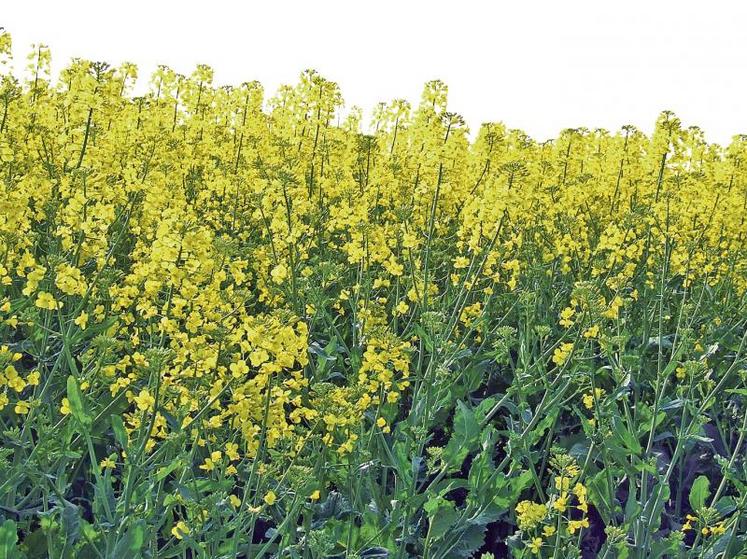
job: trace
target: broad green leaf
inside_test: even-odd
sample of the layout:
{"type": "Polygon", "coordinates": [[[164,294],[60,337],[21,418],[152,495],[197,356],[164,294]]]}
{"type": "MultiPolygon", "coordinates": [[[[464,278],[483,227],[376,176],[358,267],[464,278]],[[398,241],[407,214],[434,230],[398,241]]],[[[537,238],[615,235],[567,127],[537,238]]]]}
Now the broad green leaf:
{"type": "Polygon", "coordinates": [[[448,557],[469,558],[473,557],[476,551],[484,544],[486,528],[484,525],[477,523],[470,523],[465,529],[461,531],[460,537],[457,543],[451,551],[448,557]]]}
{"type": "Polygon", "coordinates": [[[444,536],[457,519],[459,515],[452,502],[442,498],[432,499],[425,503],[424,508],[428,514],[429,522],[429,537],[434,540],[439,539],[444,536]]]}
{"type": "Polygon", "coordinates": [[[111,557],[126,557],[134,559],[141,557],[141,551],[145,542],[145,523],[141,519],[128,529],[123,538],[118,541],[113,553],[111,557]]]}
{"type": "Polygon", "coordinates": [[[532,482],[533,477],[530,471],[524,470],[517,476],[509,478],[502,475],[497,476],[490,490],[493,504],[503,511],[510,509],[517,503],[520,495],[532,482]]]}
{"type": "Polygon", "coordinates": [[[721,497],[715,504],[714,507],[722,516],[726,516],[734,512],[737,508],[737,504],[734,498],[730,496],[721,497]]]}
{"type": "Polygon", "coordinates": [[[448,464],[451,469],[459,469],[467,454],[474,449],[478,441],[480,432],[480,427],[473,411],[463,401],[458,401],[453,426],[453,433],[447,445],[444,449],[443,456],[444,461],[448,464]]]}
{"type": "Polygon", "coordinates": [[[706,501],[710,494],[709,485],[709,479],[705,476],[701,475],[695,479],[695,480],[689,494],[689,502],[693,510],[696,511],[704,507],[706,501]]]}
{"type": "Polygon", "coordinates": [[[481,451],[472,462],[468,477],[469,485],[474,494],[485,488],[485,484],[495,470],[493,459],[494,447],[497,437],[495,430],[492,425],[488,425],[481,433],[481,451]]]}

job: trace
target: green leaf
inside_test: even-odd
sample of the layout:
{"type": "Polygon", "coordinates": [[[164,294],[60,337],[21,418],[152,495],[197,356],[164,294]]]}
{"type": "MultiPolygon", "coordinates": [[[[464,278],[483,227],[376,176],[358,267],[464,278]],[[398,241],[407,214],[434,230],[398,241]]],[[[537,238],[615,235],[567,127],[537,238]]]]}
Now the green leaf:
{"type": "Polygon", "coordinates": [[[689,494],[689,502],[694,512],[704,507],[706,500],[710,494],[709,481],[706,476],[701,475],[695,479],[695,480],[689,494]]]}
{"type": "Polygon", "coordinates": [[[466,457],[475,447],[479,439],[480,427],[474,413],[462,400],[458,401],[453,426],[453,433],[448,443],[444,449],[442,457],[451,469],[458,469],[466,457]]]}
{"type": "Polygon", "coordinates": [[[715,503],[714,507],[722,516],[726,516],[734,512],[737,508],[737,504],[734,498],[730,496],[726,496],[720,498],[717,503],[715,503]]]}
{"type": "Polygon", "coordinates": [[[403,440],[396,440],[393,446],[391,453],[387,453],[391,459],[390,464],[395,470],[404,483],[407,484],[412,480],[412,475],[411,463],[408,456],[408,447],[403,440]]]}
{"type": "Polygon", "coordinates": [[[126,557],[134,559],[141,557],[141,552],[145,539],[145,522],[140,520],[127,530],[123,538],[118,541],[113,553],[112,557],[126,557]]]}
{"type": "Polygon", "coordinates": [[[432,339],[428,333],[419,325],[414,325],[413,329],[415,333],[423,342],[426,348],[429,352],[433,352],[434,345],[432,339]]]}
{"type": "Polygon", "coordinates": [[[117,415],[112,415],[111,418],[112,427],[115,439],[120,446],[121,446],[123,450],[127,451],[129,445],[129,441],[124,425],[123,421],[121,417],[117,415]]]}
{"type": "Polygon", "coordinates": [[[459,516],[452,502],[442,498],[432,499],[425,503],[424,508],[428,514],[429,521],[430,525],[429,530],[429,537],[434,540],[439,539],[444,536],[456,521],[459,516]]]}
{"type": "Polygon", "coordinates": [[[183,461],[179,458],[175,459],[167,465],[159,468],[155,476],[155,481],[159,482],[165,478],[170,474],[176,469],[184,466],[183,461]]]}
{"type": "Polygon", "coordinates": [[[588,488],[590,502],[594,503],[596,508],[606,525],[609,525],[616,506],[616,500],[608,484],[607,472],[603,470],[588,478],[586,484],[588,488]]]}
{"type": "Polygon", "coordinates": [[[312,523],[312,527],[315,529],[322,526],[331,519],[336,518],[342,518],[350,515],[353,511],[349,501],[341,494],[336,491],[331,491],[323,502],[319,503],[314,507],[315,519],[312,523]]]}
{"type": "Polygon", "coordinates": [[[536,426],[526,437],[526,446],[529,448],[536,444],[545,434],[548,429],[554,424],[559,413],[559,408],[554,408],[548,412],[546,416],[542,420],[538,422],[536,426]]]}
{"type": "Polygon", "coordinates": [[[661,516],[664,510],[665,503],[669,500],[671,493],[669,485],[660,481],[658,487],[653,490],[643,509],[643,517],[651,519],[649,525],[651,534],[657,531],[657,527],[661,525],[661,516]]]}
{"type": "Polygon", "coordinates": [[[70,406],[71,412],[74,418],[79,421],[82,425],[87,426],[91,424],[92,420],[86,409],[81,391],[76,378],[71,374],[67,379],[67,396],[70,406]]]}
{"type": "Polygon", "coordinates": [[[485,538],[486,527],[478,523],[470,523],[461,533],[458,542],[453,548],[447,557],[469,558],[474,556],[475,552],[484,544],[485,538]]]}
{"type": "MultiPolygon", "coordinates": [[[[485,485],[495,470],[493,460],[494,446],[497,439],[497,434],[491,424],[489,425],[481,432],[481,451],[472,462],[468,477],[470,489],[474,494],[486,489],[485,485]]],[[[486,497],[484,490],[482,496],[486,497]]]]}
{"type": "Polygon", "coordinates": [[[632,434],[619,416],[614,416],[613,419],[612,424],[615,434],[619,439],[633,454],[638,455],[643,451],[642,447],[639,442],[637,437],[632,434]]]}
{"type": "Polygon", "coordinates": [[[112,486],[111,480],[104,477],[98,477],[96,480],[94,493],[93,508],[93,514],[95,519],[97,516],[106,517],[108,509],[110,511],[116,509],[116,500],[112,486]]]}
{"type": "Polygon", "coordinates": [[[642,505],[637,500],[635,492],[631,492],[628,496],[625,506],[624,513],[625,511],[625,518],[631,520],[638,516],[643,509],[642,505]]]}
{"type": "Polygon", "coordinates": [[[17,556],[16,551],[17,531],[15,522],[11,520],[6,520],[0,527],[0,559],[11,559],[17,556]]]}
{"type": "Polygon", "coordinates": [[[66,542],[71,545],[78,541],[80,534],[80,524],[81,520],[79,508],[72,503],[66,502],[61,515],[62,527],[66,542]]]}
{"type": "Polygon", "coordinates": [[[47,559],[50,555],[48,547],[50,541],[40,527],[35,530],[25,535],[23,543],[28,559],[47,559]]]}
{"type": "Polygon", "coordinates": [[[491,396],[484,399],[479,403],[475,409],[475,417],[478,422],[482,423],[489,412],[494,406],[498,401],[498,397],[491,396]]]}
{"type": "Polygon", "coordinates": [[[427,491],[429,495],[442,496],[451,491],[463,488],[465,489],[469,487],[468,479],[458,478],[452,478],[450,479],[444,479],[432,485],[428,486],[427,491]]]}
{"type": "Polygon", "coordinates": [[[492,502],[500,511],[505,511],[511,508],[516,504],[521,493],[531,484],[533,477],[530,471],[525,470],[518,475],[510,478],[505,476],[497,476],[489,490],[492,502]]]}

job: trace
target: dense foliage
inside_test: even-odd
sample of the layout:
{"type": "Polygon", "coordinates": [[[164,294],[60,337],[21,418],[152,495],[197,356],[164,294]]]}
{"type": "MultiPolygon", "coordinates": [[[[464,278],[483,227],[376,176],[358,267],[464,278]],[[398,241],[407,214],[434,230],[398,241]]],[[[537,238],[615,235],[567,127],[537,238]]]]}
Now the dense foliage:
{"type": "Polygon", "coordinates": [[[343,557],[443,559],[465,557],[745,557],[747,377],[747,137],[736,136],[728,147],[707,143],[698,127],[684,128],[672,112],[662,112],[650,137],[630,125],[619,131],[568,129],[542,144],[500,123],[483,124],[471,142],[464,121],[446,108],[447,87],[439,81],[427,82],[417,109],[401,99],[376,107],[370,134],[363,133],[358,108],[342,119],[338,85],[309,70],[268,100],[258,82],[217,88],[210,68],[201,65],[188,77],[161,66],[152,76],[148,94],[134,98],[135,66],[75,60],[52,81],[48,48],[34,46],[25,72],[11,71],[9,34],[0,35],[0,321],[0,557],[343,557]]]}

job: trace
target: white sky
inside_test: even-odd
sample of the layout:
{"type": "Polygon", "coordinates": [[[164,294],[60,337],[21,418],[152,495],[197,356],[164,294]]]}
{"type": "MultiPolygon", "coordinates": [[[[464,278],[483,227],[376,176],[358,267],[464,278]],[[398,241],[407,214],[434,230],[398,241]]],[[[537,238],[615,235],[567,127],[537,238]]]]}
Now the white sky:
{"type": "Polygon", "coordinates": [[[470,0],[445,1],[267,0],[261,2],[216,0],[130,0],[118,2],[73,0],[0,0],[0,24],[13,34],[17,66],[33,41],[51,46],[55,72],[75,56],[114,63],[130,61],[139,65],[141,88],[157,64],[165,63],[180,73],[189,74],[199,62],[213,66],[218,85],[259,79],[270,94],[282,83],[295,83],[302,69],[313,68],[340,85],[346,104],[362,106],[368,116],[375,103],[403,96],[416,104],[425,81],[439,77],[449,85],[449,109],[462,114],[474,132],[482,121],[501,120],[513,128],[521,128],[539,141],[555,136],[564,127],[602,127],[615,131],[628,122],[649,133],[660,110],[671,109],[688,125],[700,125],[709,141],[727,144],[733,134],[747,132],[747,2],[739,0],[512,1],[470,0]]]}

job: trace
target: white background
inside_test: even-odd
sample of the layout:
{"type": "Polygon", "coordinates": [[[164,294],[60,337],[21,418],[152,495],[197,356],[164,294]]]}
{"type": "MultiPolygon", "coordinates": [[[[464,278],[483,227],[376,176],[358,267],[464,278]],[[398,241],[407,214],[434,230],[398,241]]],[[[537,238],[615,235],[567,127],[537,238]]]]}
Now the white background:
{"type": "Polygon", "coordinates": [[[521,128],[539,141],[553,137],[564,127],[602,127],[615,131],[628,122],[649,133],[660,110],[673,110],[686,125],[700,125],[709,141],[727,144],[735,133],[747,133],[747,3],[739,0],[661,1],[488,1],[327,0],[209,1],[128,0],[119,2],[91,1],[0,0],[0,24],[13,34],[17,69],[33,41],[50,45],[56,71],[74,56],[117,63],[128,60],[139,65],[141,92],[156,64],[166,64],[181,73],[190,73],[198,62],[213,66],[218,85],[259,79],[272,94],[280,83],[294,83],[302,69],[313,68],[340,85],[346,104],[362,106],[368,113],[378,101],[405,98],[417,103],[424,82],[438,77],[449,85],[449,109],[463,115],[474,132],[482,121],[503,121],[511,128],[521,128]]]}

